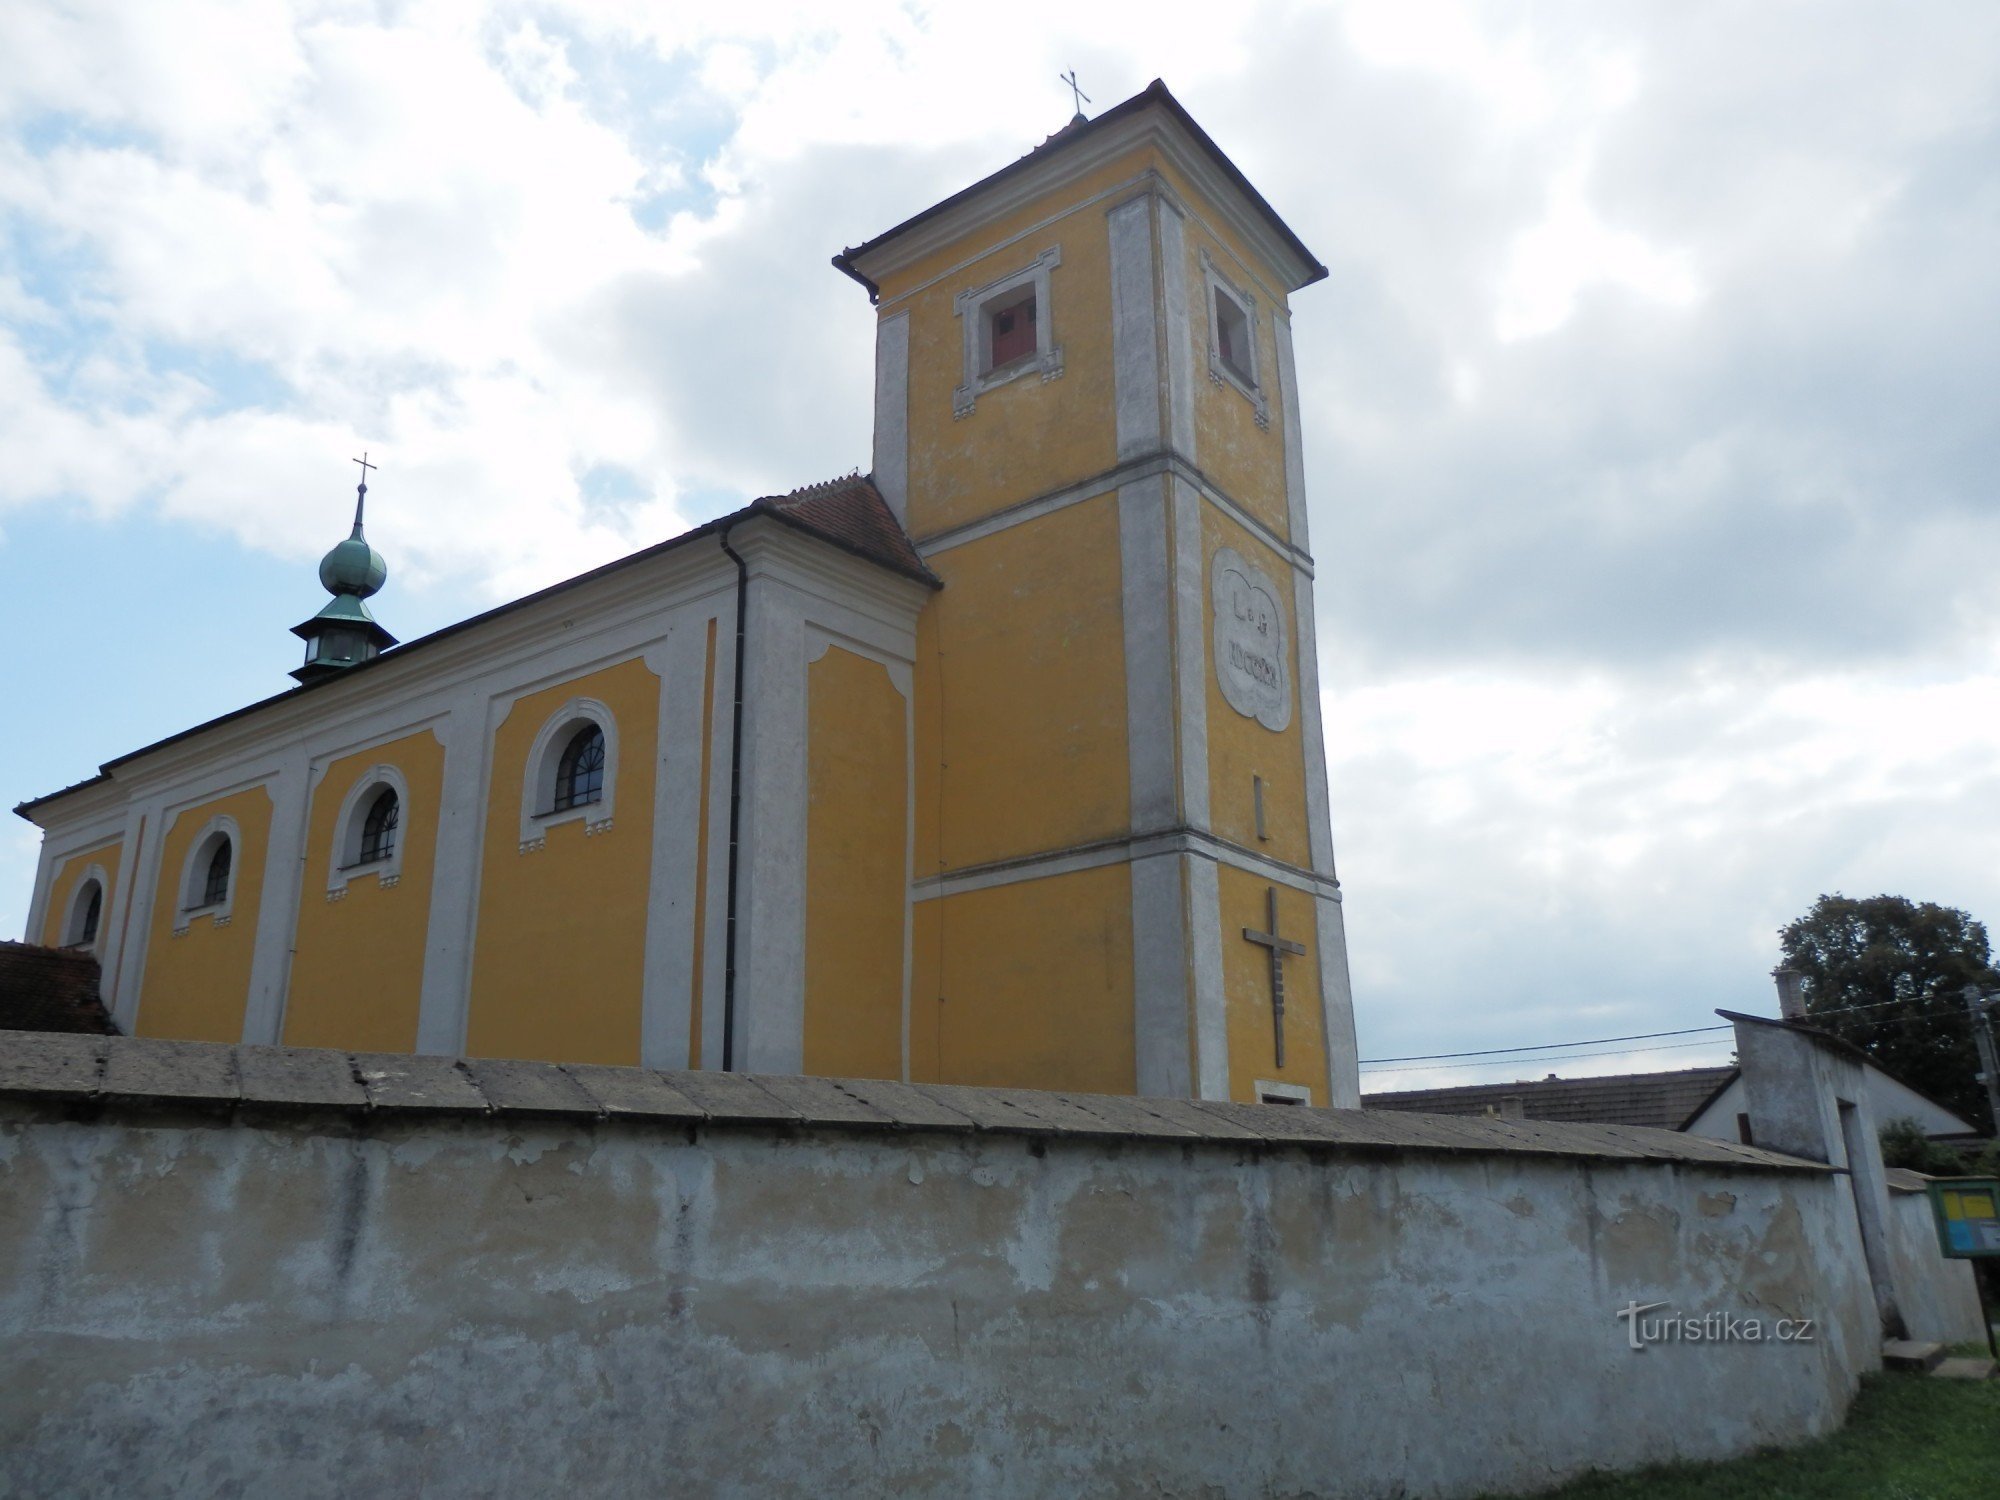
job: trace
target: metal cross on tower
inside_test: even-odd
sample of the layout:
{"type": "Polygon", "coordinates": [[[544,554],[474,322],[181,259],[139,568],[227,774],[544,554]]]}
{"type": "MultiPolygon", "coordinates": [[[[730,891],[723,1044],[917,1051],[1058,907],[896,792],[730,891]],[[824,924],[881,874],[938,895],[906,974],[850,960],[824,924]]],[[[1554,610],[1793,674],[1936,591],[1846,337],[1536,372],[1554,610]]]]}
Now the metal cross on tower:
{"type": "Polygon", "coordinates": [[[1303,955],[1306,951],[1305,946],[1279,936],[1276,892],[1274,886],[1267,888],[1267,932],[1247,927],[1242,930],[1245,940],[1268,948],[1272,993],[1276,1066],[1281,1070],[1285,1065],[1284,1009],[1285,1003],[1283,960],[1285,955],[1303,955]]]}
{"type": "Polygon", "coordinates": [[[1081,104],[1085,102],[1093,102],[1088,95],[1083,93],[1078,84],[1074,67],[1067,74],[1059,75],[1059,79],[1072,89],[1074,101],[1075,118],[1083,118],[1081,104]]]}
{"type": "Polygon", "coordinates": [[[363,510],[367,488],[367,476],[369,471],[380,467],[369,463],[365,450],[360,458],[351,460],[361,466],[362,472],[361,481],[357,488],[357,507],[354,525],[355,534],[359,535],[363,522],[363,510]]]}

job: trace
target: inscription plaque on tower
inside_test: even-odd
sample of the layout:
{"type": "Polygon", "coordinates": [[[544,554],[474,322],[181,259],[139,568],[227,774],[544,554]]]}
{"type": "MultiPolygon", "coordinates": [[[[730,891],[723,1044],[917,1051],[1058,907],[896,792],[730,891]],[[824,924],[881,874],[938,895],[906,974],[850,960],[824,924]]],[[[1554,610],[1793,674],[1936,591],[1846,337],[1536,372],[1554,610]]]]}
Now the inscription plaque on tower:
{"type": "Polygon", "coordinates": [[[1288,727],[1292,712],[1284,611],[1277,588],[1270,577],[1231,548],[1224,547],[1214,555],[1211,571],[1214,664],[1224,698],[1236,711],[1276,732],[1288,727]]]}

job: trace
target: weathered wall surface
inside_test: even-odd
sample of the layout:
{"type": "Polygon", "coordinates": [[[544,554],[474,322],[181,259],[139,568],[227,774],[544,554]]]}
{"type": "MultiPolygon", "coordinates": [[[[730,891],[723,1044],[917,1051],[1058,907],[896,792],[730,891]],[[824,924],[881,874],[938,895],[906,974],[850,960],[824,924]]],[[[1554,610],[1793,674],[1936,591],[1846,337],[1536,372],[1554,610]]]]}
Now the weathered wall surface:
{"type": "Polygon", "coordinates": [[[1829,1430],[1875,1353],[1874,1311],[1839,1178],[1741,1147],[1658,1132],[899,1085],[315,1053],[8,1035],[0,1065],[0,1495],[975,1495],[1430,1496],[1533,1487],[1586,1467],[1726,1454],[1829,1430]],[[1629,1301],[1821,1323],[1814,1343],[1629,1345],[1614,1311],[1629,1301]]]}
{"type": "Polygon", "coordinates": [[[1947,1343],[1987,1341],[1987,1333],[1972,1261],[1946,1259],[1940,1251],[1932,1206],[1927,1192],[1892,1188],[1889,1194],[1888,1240],[1895,1284],[1910,1338],[1947,1343]]]}

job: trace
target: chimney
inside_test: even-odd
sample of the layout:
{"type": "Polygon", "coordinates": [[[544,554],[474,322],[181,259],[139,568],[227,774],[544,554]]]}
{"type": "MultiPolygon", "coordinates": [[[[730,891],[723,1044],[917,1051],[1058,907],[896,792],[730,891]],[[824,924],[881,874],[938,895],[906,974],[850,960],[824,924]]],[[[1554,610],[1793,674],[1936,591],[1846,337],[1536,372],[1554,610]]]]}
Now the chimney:
{"type": "Polygon", "coordinates": [[[1781,1014],[1786,1021],[1803,1021],[1808,1017],[1803,992],[1803,975],[1797,970],[1782,965],[1771,972],[1777,987],[1781,1014]]]}

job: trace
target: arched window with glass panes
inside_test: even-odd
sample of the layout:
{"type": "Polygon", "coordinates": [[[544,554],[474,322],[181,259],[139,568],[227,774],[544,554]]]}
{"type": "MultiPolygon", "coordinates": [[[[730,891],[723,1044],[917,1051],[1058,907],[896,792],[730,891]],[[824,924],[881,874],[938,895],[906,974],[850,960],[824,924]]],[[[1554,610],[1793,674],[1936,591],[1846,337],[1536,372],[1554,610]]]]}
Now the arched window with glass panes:
{"type": "Polygon", "coordinates": [[[233,861],[233,842],[225,836],[216,842],[207,860],[199,906],[205,907],[222,905],[228,900],[230,889],[230,879],[233,861]]]}
{"type": "Polygon", "coordinates": [[[606,762],[606,746],[602,729],[596,723],[587,723],[577,729],[563,751],[558,764],[552,810],[557,812],[598,803],[602,800],[606,762]]]}
{"type": "Polygon", "coordinates": [[[383,787],[371,802],[363,821],[357,863],[372,864],[390,859],[395,852],[401,807],[400,799],[394,787],[383,787]]]}

